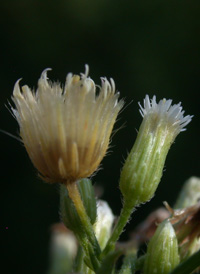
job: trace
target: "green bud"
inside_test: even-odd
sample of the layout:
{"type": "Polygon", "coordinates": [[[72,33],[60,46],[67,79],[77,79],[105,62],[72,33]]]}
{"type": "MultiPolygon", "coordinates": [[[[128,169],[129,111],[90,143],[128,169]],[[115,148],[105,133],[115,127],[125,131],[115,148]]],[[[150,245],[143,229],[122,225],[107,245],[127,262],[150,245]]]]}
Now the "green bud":
{"type": "Polygon", "coordinates": [[[179,209],[184,208],[195,205],[199,200],[200,202],[200,178],[196,177],[190,177],[185,183],[179,195],[175,205],[174,208],[175,209],[179,209]]]}
{"type": "Polygon", "coordinates": [[[144,108],[141,107],[140,111],[143,117],[143,121],[140,127],[136,141],[131,151],[126,160],[121,173],[120,184],[120,189],[124,197],[125,202],[131,207],[133,207],[149,200],[153,197],[161,178],[166,157],[171,145],[177,136],[191,120],[192,116],[183,116],[184,110],[183,112],[180,104],[171,106],[172,100],[163,99],[157,105],[155,95],[150,102],[149,96],[147,95],[144,101],[144,108]]]}
{"type": "Polygon", "coordinates": [[[175,232],[171,224],[168,220],[166,220],[160,224],[157,229],[154,235],[150,241],[148,246],[144,267],[144,274],[150,274],[154,273],[161,274],[167,274],[171,272],[179,263],[178,244],[175,232]]]}
{"type": "MultiPolygon", "coordinates": [[[[80,218],[71,199],[70,198],[67,189],[65,185],[61,185],[60,188],[60,208],[61,216],[62,220],[66,227],[79,234],[84,232],[80,218]]],[[[88,215],[90,219],[92,224],[95,222],[96,218],[96,201],[94,193],[94,190],[91,181],[88,179],[82,179],[77,183],[86,212],[88,215]]]]}

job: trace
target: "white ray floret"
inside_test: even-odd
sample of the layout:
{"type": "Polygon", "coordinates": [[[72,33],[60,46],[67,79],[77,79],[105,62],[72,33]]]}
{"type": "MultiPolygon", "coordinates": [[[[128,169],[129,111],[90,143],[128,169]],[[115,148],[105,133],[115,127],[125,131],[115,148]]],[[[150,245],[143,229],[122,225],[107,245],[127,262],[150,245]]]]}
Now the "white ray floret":
{"type": "Polygon", "coordinates": [[[143,118],[153,115],[153,116],[155,120],[158,124],[163,122],[167,124],[168,124],[169,127],[173,127],[177,133],[177,134],[182,131],[186,131],[185,126],[191,122],[193,116],[190,115],[184,116],[184,111],[181,105],[181,102],[177,104],[172,105],[172,100],[170,99],[166,100],[165,98],[161,100],[157,103],[156,98],[155,94],[151,100],[148,95],[146,95],[144,101],[144,106],[143,108],[139,102],[140,110],[140,112],[143,118]]]}

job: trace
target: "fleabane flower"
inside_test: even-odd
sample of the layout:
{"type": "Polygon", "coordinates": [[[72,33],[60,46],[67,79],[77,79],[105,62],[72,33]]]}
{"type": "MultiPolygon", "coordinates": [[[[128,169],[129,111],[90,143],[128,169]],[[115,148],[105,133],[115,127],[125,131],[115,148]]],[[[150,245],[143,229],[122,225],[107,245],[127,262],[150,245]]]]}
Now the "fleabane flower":
{"type": "Polygon", "coordinates": [[[19,124],[20,130],[20,135],[28,153],[30,158],[44,180],[51,182],[71,182],[90,176],[98,167],[107,150],[111,133],[117,116],[123,105],[123,101],[118,101],[119,93],[115,93],[115,85],[113,80],[108,81],[106,78],[102,78],[102,84],[97,95],[95,83],[88,76],[89,67],[86,65],[86,72],[80,76],[69,73],[66,78],[66,82],[63,88],[59,83],[48,81],[47,74],[48,69],[43,71],[38,82],[38,86],[36,91],[32,90],[26,85],[20,88],[18,80],[16,83],[14,89],[12,98],[17,108],[12,110],[19,124]]]}
{"type": "Polygon", "coordinates": [[[151,199],[160,181],[166,157],[171,145],[174,141],[176,137],[180,132],[185,130],[185,126],[191,121],[192,116],[188,115],[184,117],[184,112],[182,109],[181,103],[172,105],[172,100],[165,100],[167,99],[160,100],[157,104],[155,95],[151,101],[147,94],[144,100],[144,107],[140,106],[140,112],[143,118],[142,124],[141,124],[136,141],[131,151],[126,160],[121,173],[120,184],[120,188],[126,202],[132,207],[151,199]]]}

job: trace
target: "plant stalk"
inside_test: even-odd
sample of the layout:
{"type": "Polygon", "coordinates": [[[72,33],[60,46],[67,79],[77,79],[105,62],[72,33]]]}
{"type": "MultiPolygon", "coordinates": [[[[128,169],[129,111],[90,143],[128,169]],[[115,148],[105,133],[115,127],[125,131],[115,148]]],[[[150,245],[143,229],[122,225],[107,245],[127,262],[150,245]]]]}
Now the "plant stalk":
{"type": "Polygon", "coordinates": [[[107,244],[103,252],[103,257],[107,255],[110,251],[114,250],[115,246],[115,245],[121,234],[122,233],[125,226],[129,220],[132,213],[134,209],[134,208],[127,206],[126,202],[125,201],[122,209],[118,220],[115,226],[111,236],[107,243],[107,244]]]}

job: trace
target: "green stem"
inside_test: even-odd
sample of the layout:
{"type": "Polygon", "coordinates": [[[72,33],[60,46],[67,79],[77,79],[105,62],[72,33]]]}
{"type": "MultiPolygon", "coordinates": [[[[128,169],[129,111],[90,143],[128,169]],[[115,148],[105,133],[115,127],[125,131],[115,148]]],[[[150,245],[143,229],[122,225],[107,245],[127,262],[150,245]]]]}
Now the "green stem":
{"type": "Polygon", "coordinates": [[[125,226],[129,220],[130,217],[132,213],[134,208],[127,206],[126,202],[125,201],[122,209],[117,223],[115,226],[111,236],[103,252],[103,256],[104,256],[110,252],[110,251],[114,250],[115,246],[115,245],[121,234],[122,233],[125,226]]]}
{"type": "Polygon", "coordinates": [[[200,250],[194,254],[185,261],[178,265],[170,274],[188,274],[192,272],[198,267],[200,266],[200,250]]]}

